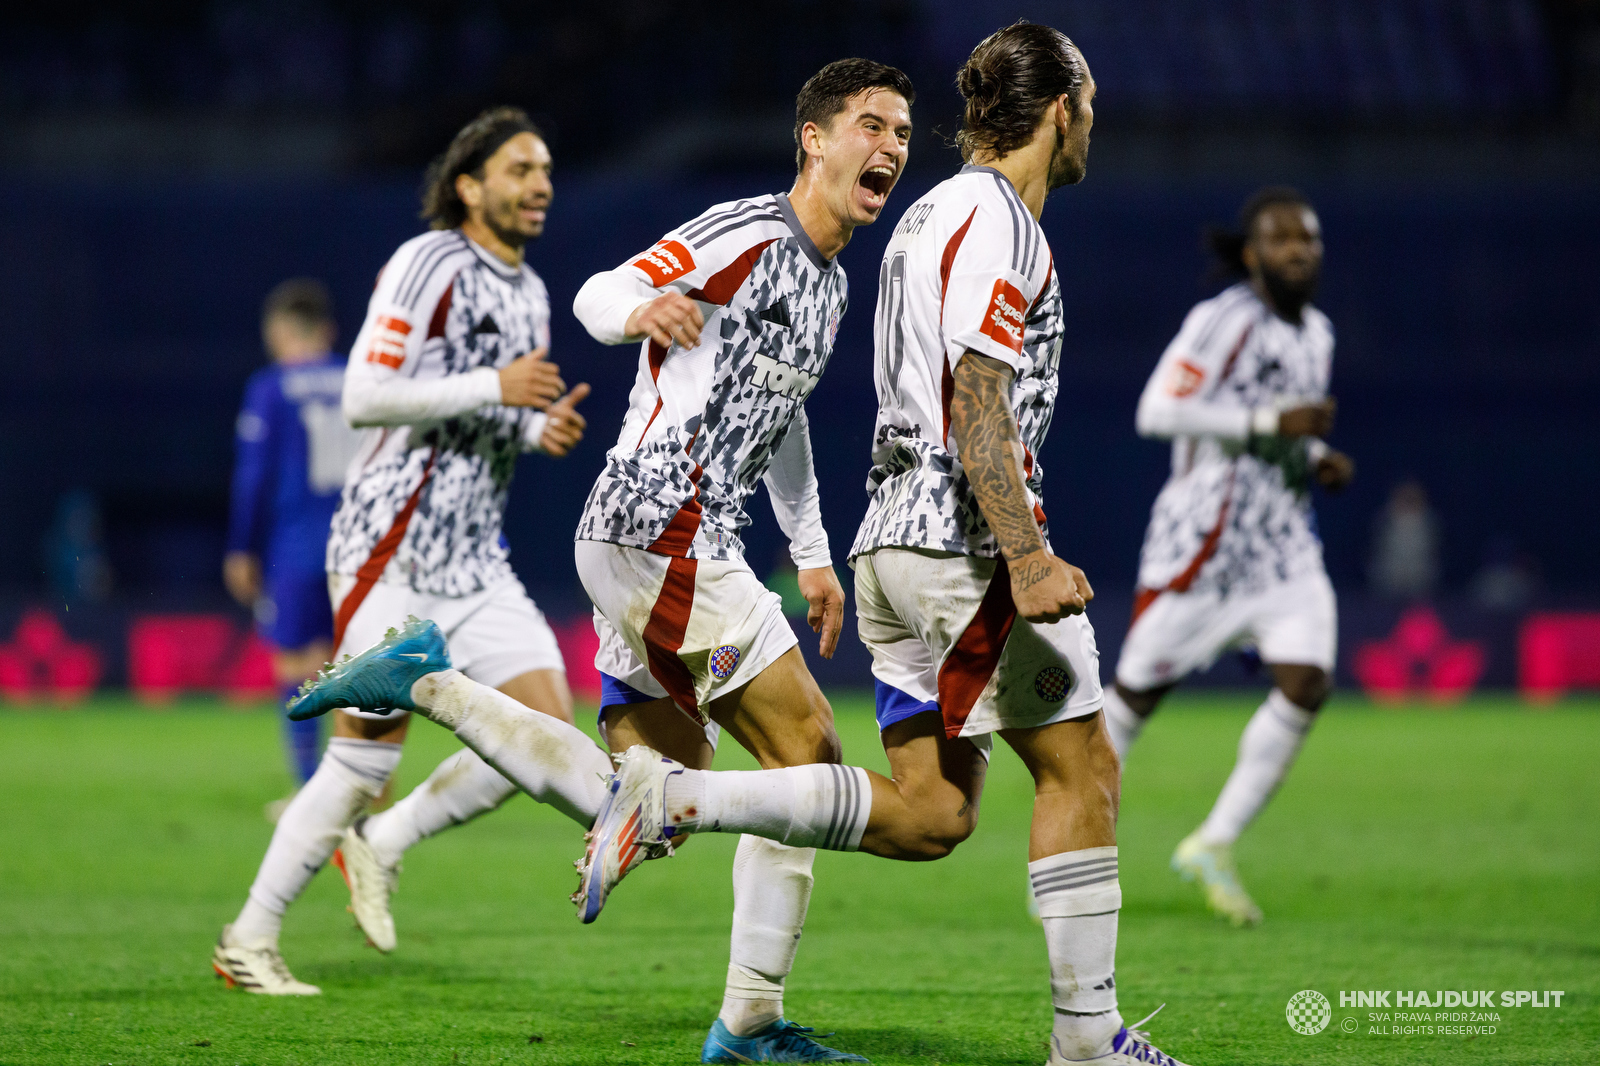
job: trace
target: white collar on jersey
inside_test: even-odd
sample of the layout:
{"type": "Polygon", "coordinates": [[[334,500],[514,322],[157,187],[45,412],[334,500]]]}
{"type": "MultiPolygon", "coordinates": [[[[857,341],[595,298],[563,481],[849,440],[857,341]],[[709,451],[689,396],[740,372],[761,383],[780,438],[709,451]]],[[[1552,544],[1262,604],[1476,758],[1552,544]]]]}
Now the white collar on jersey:
{"type": "Polygon", "coordinates": [[[786,194],[778,193],[775,198],[779,210],[790,229],[813,264],[820,270],[827,270],[832,268],[834,261],[824,258],[802,226],[786,194]]]}

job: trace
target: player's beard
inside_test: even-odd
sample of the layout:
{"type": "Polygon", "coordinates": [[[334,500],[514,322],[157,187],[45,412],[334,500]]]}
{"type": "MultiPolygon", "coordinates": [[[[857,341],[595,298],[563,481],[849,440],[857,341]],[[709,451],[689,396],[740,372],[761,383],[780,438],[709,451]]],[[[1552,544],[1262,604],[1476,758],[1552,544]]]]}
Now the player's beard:
{"type": "Polygon", "coordinates": [[[1291,320],[1298,319],[1300,312],[1314,297],[1320,278],[1320,269],[1314,266],[1303,278],[1289,278],[1281,273],[1263,267],[1261,271],[1262,283],[1274,306],[1281,315],[1291,320]]]}
{"type": "Polygon", "coordinates": [[[520,208],[520,201],[509,199],[494,205],[494,210],[484,212],[484,223],[504,244],[513,249],[520,249],[539,234],[524,233],[516,224],[517,215],[520,208]]]}
{"type": "Polygon", "coordinates": [[[1047,188],[1051,190],[1067,185],[1076,184],[1082,181],[1086,174],[1087,144],[1068,143],[1066,137],[1058,130],[1047,177],[1047,188]]]}

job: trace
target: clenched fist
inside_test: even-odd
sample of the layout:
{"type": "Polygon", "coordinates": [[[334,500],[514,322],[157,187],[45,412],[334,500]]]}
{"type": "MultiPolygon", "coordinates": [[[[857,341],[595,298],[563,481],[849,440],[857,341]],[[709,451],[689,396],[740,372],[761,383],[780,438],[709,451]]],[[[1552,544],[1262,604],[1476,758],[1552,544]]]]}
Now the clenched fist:
{"type": "Polygon", "coordinates": [[[563,457],[582,439],[587,420],[574,409],[592,391],[587,383],[579,383],[570,392],[545,409],[548,419],[540,438],[540,448],[547,454],[554,457],[563,457]]]}
{"type": "Polygon", "coordinates": [[[556,364],[546,361],[549,347],[542,347],[514,360],[498,371],[501,389],[501,402],[504,406],[546,409],[565,393],[566,388],[556,364]]]}

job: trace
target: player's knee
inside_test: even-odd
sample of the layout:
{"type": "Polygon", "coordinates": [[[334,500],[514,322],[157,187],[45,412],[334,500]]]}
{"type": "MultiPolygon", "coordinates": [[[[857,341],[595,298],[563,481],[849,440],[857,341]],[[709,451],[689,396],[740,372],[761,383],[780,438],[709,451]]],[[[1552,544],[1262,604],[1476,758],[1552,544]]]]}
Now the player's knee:
{"type": "Polygon", "coordinates": [[[949,856],[956,847],[970,837],[975,827],[975,817],[967,817],[964,812],[941,819],[928,819],[917,826],[917,832],[906,844],[907,857],[915,861],[933,861],[949,856]]]}
{"type": "Polygon", "coordinates": [[[1330,676],[1323,670],[1307,670],[1302,672],[1297,672],[1294,677],[1281,679],[1278,687],[1291,702],[1302,709],[1314,712],[1319,710],[1331,693],[1332,686],[1330,676]]]}

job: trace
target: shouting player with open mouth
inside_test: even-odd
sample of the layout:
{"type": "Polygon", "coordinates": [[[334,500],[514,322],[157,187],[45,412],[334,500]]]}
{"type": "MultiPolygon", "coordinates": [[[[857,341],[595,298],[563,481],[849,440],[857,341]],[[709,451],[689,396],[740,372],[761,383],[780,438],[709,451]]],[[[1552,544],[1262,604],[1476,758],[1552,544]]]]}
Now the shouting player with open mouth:
{"type": "MultiPolygon", "coordinates": [[[[907,160],[913,88],[903,72],[865,59],[829,63],[798,94],[795,130],[798,176],[791,191],[716,205],[622,266],[589,279],[574,304],[579,319],[603,343],[640,343],[639,371],[621,433],[585,506],[577,533],[577,570],[596,607],[604,732],[613,750],[665,752],[670,766],[709,767],[718,727],[725,728],[771,772],[800,775],[812,791],[858,779],[843,767],[830,706],[806,667],[777,595],[767,590],[743,560],[744,504],[764,480],[796,567],[823,656],[831,658],[841,629],[844,600],[822,523],[804,404],[828,363],[847,300],[846,274],[836,261],[856,227],[876,221],[907,160]]],[[[304,696],[291,714],[302,719],[344,705],[404,706],[441,723],[537,799],[570,767],[604,759],[580,733],[452,670],[440,630],[419,622],[334,671],[304,696]]],[[[840,822],[830,831],[781,842],[759,832],[742,840],[735,860],[733,941],[726,997],[701,1053],[704,1062],[866,1060],[822,1046],[783,1017],[782,996],[809,903],[815,847],[855,847],[861,826],[840,822]]],[[[634,865],[681,842],[684,834],[660,826],[660,798],[612,776],[584,861],[577,901],[584,922],[597,918],[610,888],[634,865]],[[653,807],[657,830],[647,846],[627,818],[642,807],[653,807]]]]}

